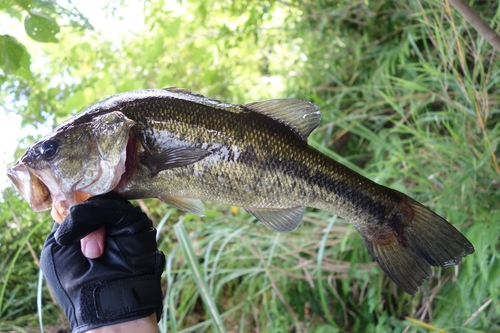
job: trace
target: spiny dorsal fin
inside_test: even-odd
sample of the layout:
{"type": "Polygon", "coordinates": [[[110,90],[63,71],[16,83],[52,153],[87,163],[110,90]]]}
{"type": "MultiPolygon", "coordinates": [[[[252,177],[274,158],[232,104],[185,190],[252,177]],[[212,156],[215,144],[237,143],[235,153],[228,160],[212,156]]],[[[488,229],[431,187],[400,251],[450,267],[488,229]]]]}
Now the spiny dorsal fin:
{"type": "Polygon", "coordinates": [[[179,87],[165,87],[167,88],[162,88],[162,90],[165,90],[170,92],[188,95],[193,96],[206,98],[206,97],[200,94],[194,93],[188,89],[179,87]]]}
{"type": "Polygon", "coordinates": [[[203,95],[194,93],[189,90],[184,88],[174,87],[170,87],[168,88],[163,88],[162,90],[172,93],[175,97],[204,105],[212,107],[226,110],[226,111],[235,113],[248,112],[248,110],[245,110],[239,105],[232,104],[223,102],[215,99],[209,98],[203,95]]]}
{"type": "Polygon", "coordinates": [[[244,106],[252,110],[265,115],[273,119],[286,124],[296,130],[301,137],[305,140],[309,135],[318,125],[320,123],[321,115],[316,105],[308,101],[296,99],[275,99],[266,101],[245,104],[244,106]]]}
{"type": "Polygon", "coordinates": [[[276,210],[262,210],[250,208],[245,208],[249,213],[253,215],[261,222],[268,227],[276,231],[281,232],[289,232],[295,230],[299,225],[303,218],[305,210],[305,206],[276,210]]]}

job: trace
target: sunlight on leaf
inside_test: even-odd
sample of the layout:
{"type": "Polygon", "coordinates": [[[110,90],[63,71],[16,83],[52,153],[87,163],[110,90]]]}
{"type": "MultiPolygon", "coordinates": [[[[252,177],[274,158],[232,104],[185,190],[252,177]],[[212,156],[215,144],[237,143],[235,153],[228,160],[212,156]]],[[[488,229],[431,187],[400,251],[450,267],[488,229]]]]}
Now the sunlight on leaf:
{"type": "Polygon", "coordinates": [[[31,11],[29,15],[25,18],[24,22],[25,30],[29,37],[36,41],[46,43],[51,42],[56,43],[59,41],[56,37],[60,30],[58,23],[53,18],[46,14],[41,12],[37,12],[31,11]]]}

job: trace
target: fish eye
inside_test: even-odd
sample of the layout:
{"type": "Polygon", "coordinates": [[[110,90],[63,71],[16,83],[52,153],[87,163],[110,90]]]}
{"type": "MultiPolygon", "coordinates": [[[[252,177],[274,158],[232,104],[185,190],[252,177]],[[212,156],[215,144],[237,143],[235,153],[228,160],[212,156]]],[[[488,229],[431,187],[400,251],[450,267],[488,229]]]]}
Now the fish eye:
{"type": "Polygon", "coordinates": [[[57,152],[59,146],[58,142],[57,142],[53,140],[48,140],[44,142],[43,142],[40,148],[40,153],[42,157],[48,160],[49,160],[55,156],[57,152]]]}

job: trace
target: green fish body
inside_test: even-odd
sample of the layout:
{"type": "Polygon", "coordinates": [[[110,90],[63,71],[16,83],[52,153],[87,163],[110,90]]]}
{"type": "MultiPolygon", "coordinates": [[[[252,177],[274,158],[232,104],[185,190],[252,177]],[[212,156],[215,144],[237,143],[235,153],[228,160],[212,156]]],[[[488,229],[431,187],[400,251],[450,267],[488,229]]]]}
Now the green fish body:
{"type": "Polygon", "coordinates": [[[113,190],[128,199],[158,198],[180,209],[203,216],[203,200],[243,207],[268,227],[280,232],[292,231],[299,226],[307,206],[329,211],[346,219],[359,231],[372,255],[388,276],[408,293],[414,294],[430,273],[430,266],[446,266],[458,264],[463,257],[474,252],[472,244],[447,221],[404,194],[373,182],[307,145],[307,138],[320,122],[320,113],[313,103],[295,99],[282,99],[239,105],[223,103],[176,88],[158,90],[143,90],[116,95],[93,105],[59,126],[50,134],[32,146],[7,174],[36,211],[49,208],[53,200],[69,200],[78,191],[92,196],[113,190]]]}

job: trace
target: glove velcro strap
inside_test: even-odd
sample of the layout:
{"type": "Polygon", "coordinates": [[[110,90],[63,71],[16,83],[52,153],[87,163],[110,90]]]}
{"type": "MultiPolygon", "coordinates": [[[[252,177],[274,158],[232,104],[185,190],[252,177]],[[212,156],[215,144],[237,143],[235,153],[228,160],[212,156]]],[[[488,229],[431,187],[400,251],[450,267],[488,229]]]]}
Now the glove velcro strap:
{"type": "Polygon", "coordinates": [[[158,307],[162,308],[162,294],[160,284],[156,275],[137,277],[108,282],[98,286],[94,290],[95,307],[97,318],[103,319],[119,318],[123,316],[127,317],[133,314],[149,312],[154,313],[158,307]]]}

